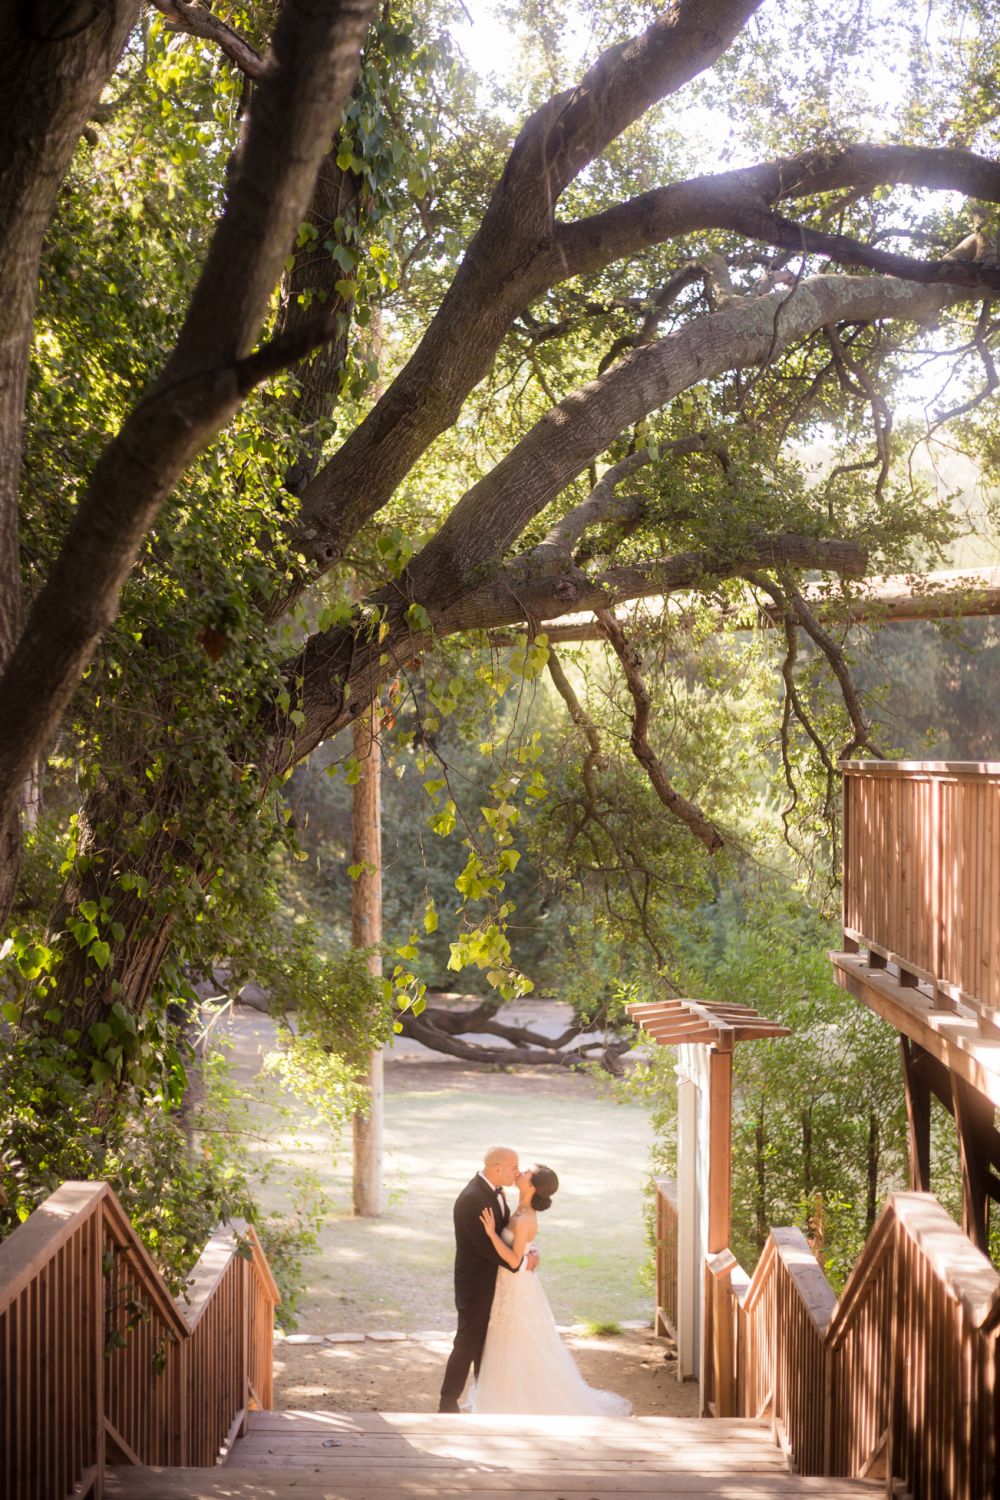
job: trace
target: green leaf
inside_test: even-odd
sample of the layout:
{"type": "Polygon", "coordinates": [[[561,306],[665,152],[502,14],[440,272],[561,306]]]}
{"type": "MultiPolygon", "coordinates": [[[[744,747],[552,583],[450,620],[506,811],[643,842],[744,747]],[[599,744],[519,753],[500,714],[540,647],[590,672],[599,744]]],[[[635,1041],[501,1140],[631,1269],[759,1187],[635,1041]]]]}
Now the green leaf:
{"type": "Polygon", "coordinates": [[[110,944],[102,939],[92,943],[88,950],[88,954],[98,965],[100,969],[104,970],[110,962],[111,952],[110,944]]]}
{"type": "Polygon", "coordinates": [[[101,1051],[112,1037],[112,1028],[107,1022],[94,1022],[89,1028],[89,1036],[95,1048],[101,1051]]]}
{"type": "Polygon", "coordinates": [[[438,915],[433,898],[426,903],[424,917],[424,926],[425,932],[429,934],[435,932],[438,928],[438,915]]]}
{"type": "Polygon", "coordinates": [[[420,604],[414,601],[407,609],[404,616],[405,620],[411,631],[428,632],[431,628],[431,619],[426,609],[420,604]]]}

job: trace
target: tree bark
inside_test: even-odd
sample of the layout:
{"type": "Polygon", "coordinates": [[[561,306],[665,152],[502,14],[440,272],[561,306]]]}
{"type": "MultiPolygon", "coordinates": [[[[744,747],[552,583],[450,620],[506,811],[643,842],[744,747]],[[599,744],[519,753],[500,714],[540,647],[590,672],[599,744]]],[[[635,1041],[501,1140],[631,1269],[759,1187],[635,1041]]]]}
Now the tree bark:
{"type": "MultiPolygon", "coordinates": [[[[354,754],[360,764],[360,776],[352,791],[352,863],[363,867],[352,888],[352,946],[368,950],[368,968],[373,975],[381,977],[382,963],[377,947],[382,941],[381,766],[381,752],[377,703],[356,720],[353,728],[354,754]]],[[[370,1055],[365,1083],[368,1089],[368,1106],[353,1116],[353,1205],[356,1216],[380,1216],[383,1210],[383,1172],[382,1163],[384,1096],[382,1048],[374,1049],[370,1055]]]]}
{"type": "MultiPolygon", "coordinates": [[[[60,186],[85,123],[115,67],[139,9],[138,0],[111,0],[99,5],[39,0],[34,4],[0,6],[0,287],[4,288],[0,303],[0,674],[14,653],[23,623],[18,514],[23,418],[42,245],[60,186]]],[[[35,757],[30,757],[16,781],[12,796],[0,805],[0,920],[10,907],[20,865],[19,803],[35,757]]]]}
{"type": "Polygon", "coordinates": [[[576,85],[546,101],[523,126],[482,221],[445,296],[413,356],[384,395],[304,492],[296,540],[323,572],[340,560],[347,541],[387,502],[419,456],[456,419],[469,392],[486,374],[517,313],[562,276],[561,253],[555,242],[555,207],[560,194],[604,148],[651,106],[715,63],[759,5],[761,0],[679,0],[642,34],[607,50],[576,85]]]}
{"type": "Polygon", "coordinates": [[[72,520],[64,547],[38,596],[0,679],[0,827],[6,827],[31,764],[48,744],[98,640],[116,612],[118,595],[144,536],[186,464],[228,420],[252,385],[270,370],[267,362],[250,355],[294,233],[309,203],[318,170],[353,83],[375,0],[287,0],[280,13],[265,74],[258,87],[237,158],[227,206],[216,230],[176,346],[163,371],[102,454],[72,520]]]}

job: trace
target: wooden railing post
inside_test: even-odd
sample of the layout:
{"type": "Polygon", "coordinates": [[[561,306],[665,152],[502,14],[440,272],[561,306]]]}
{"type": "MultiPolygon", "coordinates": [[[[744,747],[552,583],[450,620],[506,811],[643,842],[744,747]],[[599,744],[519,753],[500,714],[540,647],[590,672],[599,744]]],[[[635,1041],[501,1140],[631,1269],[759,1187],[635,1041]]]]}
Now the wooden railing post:
{"type": "Polygon", "coordinates": [[[97,1500],[103,1500],[106,1455],[105,1420],[105,1310],[104,1306],[105,1286],[103,1259],[104,1235],[104,1202],[100,1209],[91,1216],[89,1238],[91,1247],[90,1284],[91,1325],[93,1330],[93,1411],[94,1431],[93,1446],[96,1475],[94,1493],[97,1500]]]}
{"type": "Polygon", "coordinates": [[[732,1276],[737,1263],[732,1252],[727,1249],[706,1258],[708,1289],[711,1301],[711,1337],[712,1385],[714,1397],[714,1415],[719,1418],[735,1415],[735,1372],[734,1309],[732,1290],[732,1276]]]}

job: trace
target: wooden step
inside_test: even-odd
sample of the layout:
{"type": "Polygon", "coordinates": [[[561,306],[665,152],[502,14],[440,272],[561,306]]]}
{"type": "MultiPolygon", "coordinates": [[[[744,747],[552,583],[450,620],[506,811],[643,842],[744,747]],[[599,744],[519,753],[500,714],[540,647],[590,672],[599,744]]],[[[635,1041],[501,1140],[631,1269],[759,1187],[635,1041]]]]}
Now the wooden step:
{"type": "Polygon", "coordinates": [[[661,1496],[674,1500],[765,1500],[812,1496],[833,1500],[857,1500],[884,1490],[884,1485],[791,1475],[766,1423],[650,1417],[615,1419],[280,1411],[251,1413],[246,1435],[236,1442],[225,1466],[213,1469],[116,1469],[104,1490],[110,1500],[390,1500],[428,1500],[438,1496],[484,1500],[510,1500],[521,1493],[531,1500],[612,1500],[661,1496]]]}

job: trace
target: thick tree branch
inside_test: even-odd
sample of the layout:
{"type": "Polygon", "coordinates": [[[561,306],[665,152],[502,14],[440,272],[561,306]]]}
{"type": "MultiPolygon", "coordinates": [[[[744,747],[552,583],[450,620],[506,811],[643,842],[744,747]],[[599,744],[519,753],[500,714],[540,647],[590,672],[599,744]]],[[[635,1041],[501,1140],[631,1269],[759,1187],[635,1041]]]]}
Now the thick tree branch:
{"type": "Polygon", "coordinates": [[[307,720],[294,739],[286,737],[283,725],[275,724],[274,769],[283,771],[351,721],[373,698],[380,684],[401,669],[408,660],[432,648],[436,639],[465,631],[486,631],[533,620],[554,619],[584,609],[610,608],[630,600],[708,586],[722,578],[743,576],[746,569],[781,567],[825,571],[859,577],[866,571],[866,553],[853,543],[782,534],[752,541],[738,557],[722,557],[705,552],[684,553],[654,562],[615,568],[593,577],[575,569],[553,577],[524,580],[516,570],[469,591],[446,607],[430,606],[427,630],[410,630],[397,611],[389,634],[381,641],[369,629],[344,628],[314,635],[286,668],[286,678],[292,686],[302,678],[300,701],[307,720]]]}
{"type": "Polygon", "coordinates": [[[536,1037],[520,1028],[490,1027],[492,1034],[502,1035],[506,1031],[532,1036],[532,1043],[515,1043],[502,1047],[490,1047],[465,1039],[451,1024],[445,1029],[436,1024],[429,1008],[418,1017],[408,1010],[400,1016],[404,1034],[433,1050],[471,1062],[499,1066],[527,1065],[532,1066],[571,1066],[591,1059],[592,1054],[599,1054],[598,1059],[610,1072],[620,1072],[618,1059],[635,1045],[635,1036],[612,1042],[603,1039],[584,1043],[567,1051],[564,1046],[571,1036],[580,1034],[583,1027],[576,1027],[559,1039],[559,1047],[547,1038],[536,1037]]]}
{"type": "MultiPolygon", "coordinates": [[[[480,226],[441,305],[414,354],[384,396],[304,491],[296,541],[324,571],[341,559],[346,543],[387,501],[419,456],[456,418],[469,392],[487,373],[511,323],[541,292],[568,276],[553,231],[553,212],[560,193],[605,147],[655,102],[714,64],[761,0],[678,0],[641,35],[604,53],[576,86],[545,103],[523,126],[480,226]]],[[[275,613],[288,601],[276,601],[275,613]]]]}
{"type": "MultiPolygon", "coordinates": [[[[484,219],[443,302],[410,361],[366,419],[305,490],[296,541],[323,572],[338,561],[348,540],[385,504],[417,458],[457,416],[468,393],[486,375],[507,331],[530,303],[555,284],[598,270],[665,240],[711,229],[729,230],[775,243],[774,204],[782,199],[809,197],[846,187],[870,189],[883,183],[962,191],[985,200],[1000,201],[1000,164],[974,153],[942,148],[855,146],[839,152],[813,151],[777,162],[681,182],[652,191],[586,219],[529,234],[527,226],[545,223],[554,202],[547,179],[525,173],[524,163],[537,161],[535,115],[523,130],[484,219]]],[[[951,284],[958,278],[982,286],[981,268],[947,263],[930,277],[951,284]]],[[[626,48],[608,53],[628,90],[631,61],[626,48]]],[[[562,155],[576,163],[576,152],[562,133],[562,155]]],[[[713,24],[712,7],[704,3],[699,8],[704,26],[713,24]]],[[[279,614],[288,600],[276,600],[272,613],[279,614]]],[[[612,139],[610,115],[601,129],[612,139]]],[[[571,118],[583,121],[582,102],[571,118]]],[[[594,97],[582,90],[581,101],[594,97]]]]}
{"type": "MultiPolygon", "coordinates": [[[[6,668],[22,631],[21,539],[18,497],[22,460],[22,432],[41,253],[58,192],[79,139],[116,64],[139,11],[138,0],[107,0],[100,5],[67,6],[50,0],[36,0],[32,5],[0,5],[0,358],[0,674],[6,668]]],[[[8,911],[19,866],[20,840],[17,791],[0,809],[0,915],[8,911]]]]}
{"type": "Polygon", "coordinates": [[[635,647],[628,641],[620,624],[611,611],[599,608],[596,612],[599,624],[620,662],[633,703],[632,726],[630,742],[633,753],[645,771],[659,799],[671,815],[686,826],[711,854],[723,848],[723,840],[717,829],[696,804],[687,799],[672,786],[665,768],[649,742],[648,735],[651,701],[642,674],[642,659],[635,647]]]}
{"type": "Polygon", "coordinates": [[[617,487],[630,473],[652,462],[648,450],[643,448],[628,455],[606,471],[585,500],[575,507],[553,527],[543,540],[525,558],[526,571],[530,573],[551,573],[564,569],[570,561],[574,545],[588,528],[611,518],[620,512],[622,503],[616,493],[617,487]]]}
{"type": "Polygon", "coordinates": [[[796,252],[823,255],[840,265],[864,268],[926,284],[944,284],[1000,290],[1000,267],[947,255],[936,261],[923,260],[893,252],[883,251],[845,235],[834,235],[796,223],[780,215],[749,211],[744,214],[734,212],[731,227],[776,247],[796,252]]]}
{"type": "Polygon", "coordinates": [[[687,389],[731,370],[762,364],[815,330],[840,321],[869,322],[884,318],[918,321],[937,315],[948,304],[975,294],[963,289],[923,286],[892,279],[830,275],[805,278],[790,293],[780,290],[759,298],[739,298],[647,347],[631,351],[601,377],[569,395],[541,419],[494,469],[468,490],[406,573],[408,596],[429,608],[432,601],[447,605],[508,550],[531,520],[618,437],[687,389]]]}
{"type": "Polygon", "coordinates": [[[248,77],[258,81],[265,75],[266,60],[249,42],[212,12],[199,5],[186,3],[186,0],[151,0],[151,3],[166,17],[166,30],[190,35],[213,42],[248,77]]]}
{"type": "MultiPolygon", "coordinates": [[[[650,190],[597,215],[557,226],[557,240],[566,277],[599,271],[615,261],[673,237],[712,228],[745,234],[775,244],[774,206],[782,200],[809,198],[843,188],[871,190],[880,185],[900,185],[961,192],[984,201],[1000,202],[1000,163],[972,152],[944,148],[860,145],[834,152],[812,151],[774,162],[696,178],[650,190]]],[[[797,239],[786,248],[802,251],[802,241],[797,239]]],[[[946,270],[956,270],[953,262],[945,262],[946,270]]]]}
{"type": "Polygon", "coordinates": [[[0,681],[0,824],[16,800],[29,768],[49,740],[102,633],[115,614],[118,593],[145,534],[186,464],[236,410],[241,392],[232,371],[250,354],[295,230],[309,201],[318,168],[354,82],[374,0],[286,0],[279,17],[267,66],[248,117],[225,212],[214,235],[176,347],[161,374],[102,455],[71,522],[69,534],[0,681]]]}
{"type": "MultiPolygon", "coordinates": [[[[634,501],[617,497],[617,487],[628,475],[652,461],[648,449],[640,449],[628,455],[606,471],[585,500],[554,525],[542,542],[525,555],[522,561],[526,574],[549,573],[564,569],[570,562],[574,547],[586,530],[605,521],[626,518],[634,512],[634,501]]],[[[714,441],[706,434],[692,434],[681,438],[667,440],[660,444],[661,453],[677,457],[706,452],[714,453],[725,471],[729,466],[729,457],[723,445],[714,441]]]]}

